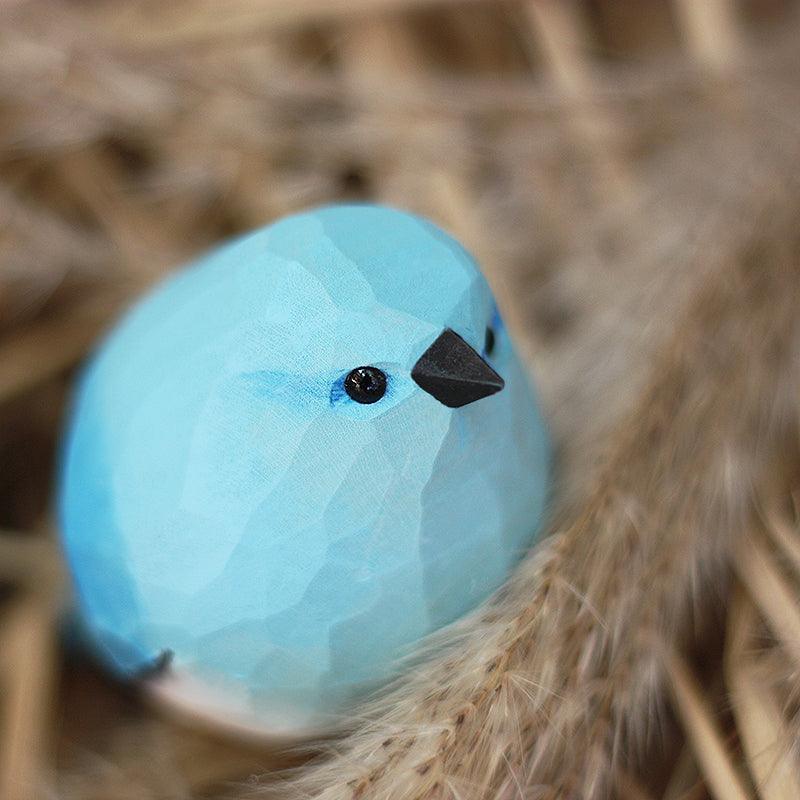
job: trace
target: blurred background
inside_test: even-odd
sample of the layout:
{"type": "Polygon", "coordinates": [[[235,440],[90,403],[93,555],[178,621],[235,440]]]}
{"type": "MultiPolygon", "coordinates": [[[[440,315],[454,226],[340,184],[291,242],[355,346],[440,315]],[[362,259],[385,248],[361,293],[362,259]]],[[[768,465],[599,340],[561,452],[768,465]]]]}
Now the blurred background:
{"type": "MultiPolygon", "coordinates": [[[[79,653],[66,653],[56,632],[70,596],[54,540],[51,497],[60,426],[75,369],[98,336],[129,301],[166,272],[222,239],[308,206],[346,199],[385,202],[426,214],[460,238],[479,258],[541,386],[557,441],[588,442],[601,436],[643,380],[651,355],[713,261],[738,248],[746,231],[796,203],[800,118],[798,3],[785,0],[177,0],[4,0],[0,19],[0,798],[172,798],[237,796],[231,784],[297,760],[174,722],[107,678],[79,653]]],[[[715,656],[679,676],[675,721],[645,774],[619,796],[680,798],[800,798],[792,765],[776,787],[764,791],[758,747],[783,738],[783,753],[798,698],[790,688],[770,706],[749,695],[755,728],[743,730],[721,676],[703,664],[722,664],[722,642],[715,656]]],[[[563,486],[564,496],[580,493],[582,465],[566,451],[563,486]]],[[[762,647],[781,650],[781,636],[765,636],[762,647]]],[[[798,589],[788,579],[778,587],[790,601],[798,589]]],[[[797,541],[784,530],[784,546],[797,555],[797,541]]],[[[798,616],[785,629],[800,638],[798,616]]]]}

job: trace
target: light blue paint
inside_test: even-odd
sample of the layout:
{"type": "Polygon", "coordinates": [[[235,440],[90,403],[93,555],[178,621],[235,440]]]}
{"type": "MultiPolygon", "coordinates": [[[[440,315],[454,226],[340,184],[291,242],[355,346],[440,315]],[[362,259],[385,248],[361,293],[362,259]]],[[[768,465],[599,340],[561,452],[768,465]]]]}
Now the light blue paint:
{"type": "Polygon", "coordinates": [[[371,206],[336,206],[293,216],[222,247],[164,283],[132,309],[100,349],[81,381],[66,447],[60,497],[63,536],[85,624],[104,658],[122,675],[146,667],[164,648],[174,652],[173,672],[197,677],[217,693],[245,694],[247,711],[267,730],[275,728],[274,709],[290,709],[299,727],[316,724],[391,675],[393,661],[424,635],[464,614],[500,585],[538,530],[547,488],[548,448],[545,429],[528,383],[496,310],[490,291],[471,257],[456,242],[426,221],[403,212],[371,206]],[[449,409],[417,386],[409,375],[417,359],[448,326],[480,353],[487,325],[497,323],[495,352],[487,359],[506,381],[503,391],[461,408],[449,409]],[[343,376],[359,365],[377,365],[388,374],[388,392],[374,405],[355,404],[342,389],[343,376]]]}

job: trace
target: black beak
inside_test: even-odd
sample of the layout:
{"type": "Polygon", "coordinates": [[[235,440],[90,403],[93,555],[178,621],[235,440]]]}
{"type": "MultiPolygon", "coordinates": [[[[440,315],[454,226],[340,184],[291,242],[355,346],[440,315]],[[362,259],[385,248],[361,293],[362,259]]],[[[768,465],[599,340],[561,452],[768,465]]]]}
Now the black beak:
{"type": "Polygon", "coordinates": [[[438,337],[422,355],[412,369],[411,376],[420,387],[446,406],[454,408],[463,406],[498,392],[504,388],[504,381],[481,356],[468,343],[452,330],[448,328],[438,337]]]}

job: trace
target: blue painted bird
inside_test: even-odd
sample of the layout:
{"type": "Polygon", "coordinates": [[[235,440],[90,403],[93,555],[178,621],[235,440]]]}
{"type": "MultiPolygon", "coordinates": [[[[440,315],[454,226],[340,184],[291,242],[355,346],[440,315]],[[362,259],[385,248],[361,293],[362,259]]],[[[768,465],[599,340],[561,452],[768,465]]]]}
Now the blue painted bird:
{"type": "Polygon", "coordinates": [[[549,442],[532,390],[499,316],[492,294],[471,256],[456,241],[424,219],[393,209],[366,205],[327,207],[289,217],[224,246],[164,282],[130,311],[95,354],[80,383],[66,440],[60,492],[61,527],[83,626],[100,657],[122,676],[141,677],[153,692],[184,709],[229,724],[280,736],[328,727],[359,698],[394,674],[396,660],[421,638],[466,613],[499,586],[539,529],[547,488],[549,442]]]}

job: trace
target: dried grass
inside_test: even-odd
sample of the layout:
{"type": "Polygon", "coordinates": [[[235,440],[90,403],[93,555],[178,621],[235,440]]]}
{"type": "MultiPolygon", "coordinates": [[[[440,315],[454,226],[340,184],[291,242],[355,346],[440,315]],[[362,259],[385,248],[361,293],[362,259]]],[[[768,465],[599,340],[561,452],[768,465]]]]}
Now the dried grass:
{"type": "Polygon", "coordinates": [[[479,2],[232,2],[225,7],[197,0],[168,4],[15,0],[3,7],[0,52],[0,527],[0,587],[7,587],[0,632],[0,797],[130,798],[247,797],[364,798],[763,798],[800,798],[797,745],[800,710],[800,537],[792,502],[800,472],[797,405],[800,187],[797,29],[789,3],[751,4],[746,16],[729,1],[653,3],[650,16],[619,0],[585,4],[531,0],[492,6],[479,2]],[[57,553],[45,522],[53,449],[70,370],[121,305],[171,266],[226,235],[303,206],[344,197],[385,199],[429,214],[463,238],[479,255],[535,372],[560,451],[552,530],[494,601],[436,639],[400,683],[359,713],[341,739],[287,754],[185,728],[57,646],[55,609],[64,604],[57,553]],[[783,31],[761,27],[770,9],[783,31]]]}

